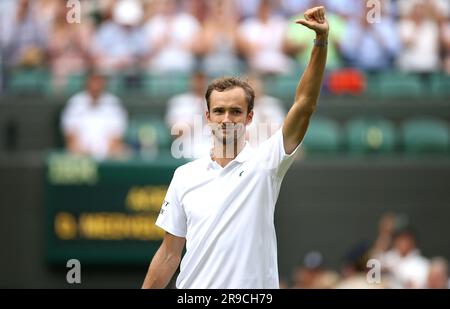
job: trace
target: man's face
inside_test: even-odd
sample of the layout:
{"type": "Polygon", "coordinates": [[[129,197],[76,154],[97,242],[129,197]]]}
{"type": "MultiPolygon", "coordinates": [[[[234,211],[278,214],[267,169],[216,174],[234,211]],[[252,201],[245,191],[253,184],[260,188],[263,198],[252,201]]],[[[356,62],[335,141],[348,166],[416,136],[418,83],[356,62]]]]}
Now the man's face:
{"type": "Polygon", "coordinates": [[[252,122],[253,112],[248,113],[248,103],[247,105],[244,89],[237,87],[232,89],[220,92],[214,90],[211,94],[210,99],[210,109],[206,113],[207,120],[212,130],[213,136],[217,139],[219,143],[226,144],[233,143],[245,137],[245,127],[252,122]]]}
{"type": "Polygon", "coordinates": [[[415,239],[411,236],[407,234],[403,234],[398,236],[397,236],[395,240],[394,241],[394,247],[401,256],[403,257],[407,255],[413,250],[415,249],[415,239]]]}
{"type": "Polygon", "coordinates": [[[105,78],[101,76],[91,76],[88,81],[87,88],[88,91],[92,97],[97,98],[101,95],[105,88],[106,84],[105,78]]]}

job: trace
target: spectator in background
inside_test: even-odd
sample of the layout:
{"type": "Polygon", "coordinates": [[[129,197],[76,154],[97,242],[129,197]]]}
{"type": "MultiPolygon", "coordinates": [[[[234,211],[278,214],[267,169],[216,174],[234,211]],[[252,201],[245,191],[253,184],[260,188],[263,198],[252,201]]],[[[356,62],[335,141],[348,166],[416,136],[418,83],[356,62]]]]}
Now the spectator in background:
{"type": "Polygon", "coordinates": [[[67,1],[61,2],[63,1],[55,0],[32,0],[35,4],[34,8],[36,12],[36,16],[39,16],[39,20],[43,23],[50,26],[55,16],[57,14],[58,8],[62,3],[65,7],[67,1]]]}
{"type": "Polygon", "coordinates": [[[61,126],[65,137],[66,148],[69,152],[77,154],[90,155],[97,159],[103,159],[123,154],[125,149],[122,141],[122,137],[127,127],[127,116],[125,111],[121,105],[120,99],[111,94],[105,92],[106,80],[104,76],[95,72],[91,72],[88,77],[86,85],[86,90],[77,94],[70,98],[62,114],[61,126]]]}
{"type": "Polygon", "coordinates": [[[341,53],[350,66],[371,72],[376,72],[390,68],[393,61],[399,52],[400,46],[400,42],[397,34],[395,30],[395,24],[388,10],[382,10],[381,22],[372,22],[367,17],[366,11],[363,13],[351,18],[347,23],[343,32],[341,46],[341,53]]]}
{"type": "Polygon", "coordinates": [[[47,25],[38,17],[34,1],[28,0],[18,0],[15,4],[14,8],[11,8],[12,15],[4,16],[5,20],[2,21],[2,43],[4,50],[4,62],[8,67],[12,68],[20,66],[30,68],[38,67],[44,64],[46,57],[47,36],[48,32],[47,25]]]}
{"type": "MultiPolygon", "coordinates": [[[[295,21],[300,19],[303,17],[299,15],[290,20],[287,31],[286,38],[284,45],[285,52],[295,57],[298,64],[304,68],[307,64],[313,47],[311,46],[310,42],[314,40],[314,34],[312,34],[308,31],[299,31],[295,21]]],[[[329,42],[327,60],[327,69],[333,69],[338,68],[342,65],[341,61],[341,57],[339,52],[340,48],[340,42],[342,39],[343,32],[345,28],[345,21],[339,16],[329,12],[327,17],[330,26],[329,42]]],[[[307,5],[312,7],[319,6],[322,1],[313,0],[307,5]]]]}
{"type": "Polygon", "coordinates": [[[253,147],[256,147],[274,134],[282,126],[286,113],[283,106],[283,103],[278,99],[265,94],[263,83],[257,74],[250,74],[248,83],[253,87],[255,93],[254,108],[254,115],[251,124],[247,126],[246,132],[250,143],[253,147]]]}
{"type": "Polygon", "coordinates": [[[55,16],[50,29],[48,48],[49,56],[49,63],[53,78],[53,86],[56,93],[65,86],[68,78],[71,74],[85,72],[89,64],[89,47],[92,37],[92,27],[88,19],[83,19],[83,23],[68,23],[66,19],[67,11],[65,2],[59,2],[55,16]]]}
{"type": "Polygon", "coordinates": [[[191,90],[186,93],[177,95],[169,100],[166,116],[166,123],[171,130],[172,134],[176,136],[182,144],[182,151],[183,157],[193,159],[208,155],[210,150],[211,140],[205,132],[207,123],[205,116],[207,109],[206,100],[204,96],[207,85],[207,77],[202,71],[196,71],[191,78],[191,90]]]}
{"type": "Polygon", "coordinates": [[[140,25],[143,15],[143,10],[139,1],[135,0],[119,0],[115,5],[113,11],[113,19],[104,21],[98,29],[94,37],[92,51],[95,68],[104,72],[134,74],[139,68],[140,61],[144,59],[148,52],[148,50],[143,31],[140,25]]]}
{"type": "Polygon", "coordinates": [[[437,21],[444,18],[449,16],[450,10],[450,2],[447,0],[397,0],[397,4],[399,15],[402,18],[406,17],[410,14],[414,7],[418,4],[423,4],[427,5],[430,10],[429,12],[434,20],[437,21]]]}
{"type": "MultiPolygon", "coordinates": [[[[208,7],[210,6],[213,1],[207,0],[209,1],[201,0],[185,0],[185,6],[184,10],[186,11],[194,17],[199,23],[203,24],[208,17],[209,11],[208,7]]],[[[230,2],[232,1],[228,1],[226,2],[230,2]]]]}
{"type": "Polygon", "coordinates": [[[390,249],[391,249],[393,236],[395,231],[396,225],[396,215],[390,212],[383,215],[380,220],[378,224],[378,234],[376,239],[370,251],[370,256],[377,256],[381,255],[385,253],[390,249]]]}
{"type": "Polygon", "coordinates": [[[198,42],[196,41],[201,29],[199,22],[191,15],[185,12],[178,12],[178,2],[174,0],[166,0],[156,2],[156,14],[145,24],[146,41],[150,48],[150,54],[148,66],[149,70],[163,73],[172,72],[191,72],[195,66],[195,53],[198,42]]]}
{"type": "Polygon", "coordinates": [[[225,0],[212,0],[207,2],[209,11],[203,26],[198,43],[199,45],[199,52],[202,57],[200,67],[206,74],[215,76],[225,74],[234,74],[240,71],[239,61],[237,55],[237,30],[238,24],[236,8],[233,1],[225,0]]]}
{"type": "Polygon", "coordinates": [[[261,0],[258,9],[257,17],[246,20],[239,26],[239,46],[240,50],[246,59],[251,71],[261,74],[274,74],[287,73],[291,67],[290,59],[284,54],[283,45],[287,24],[283,17],[275,15],[272,0],[261,0]]]}
{"type": "Polygon", "coordinates": [[[304,258],[303,265],[295,269],[293,273],[293,284],[292,288],[299,289],[322,289],[333,288],[337,283],[339,279],[338,274],[333,271],[326,270],[323,266],[323,257],[321,253],[316,251],[311,251],[306,254],[304,258]]]}
{"type": "Polygon", "coordinates": [[[415,233],[409,226],[397,231],[394,237],[392,249],[376,258],[380,260],[382,266],[389,276],[390,278],[388,285],[391,288],[425,288],[429,269],[429,263],[427,259],[421,255],[419,250],[417,247],[417,238],[415,233]]]}
{"type": "Polygon", "coordinates": [[[344,262],[343,266],[341,270],[342,278],[335,288],[340,289],[364,289],[385,288],[383,282],[378,283],[376,282],[368,282],[367,275],[368,271],[367,267],[367,263],[369,259],[369,248],[367,244],[361,243],[351,248],[346,254],[344,258],[344,262]]]}
{"type": "Polygon", "coordinates": [[[427,288],[434,289],[448,289],[450,283],[449,279],[448,262],[444,258],[440,257],[436,257],[431,260],[427,280],[427,288]]]}
{"type": "Polygon", "coordinates": [[[398,27],[401,40],[403,44],[403,48],[400,53],[398,59],[398,65],[401,70],[408,72],[422,73],[426,74],[435,71],[440,67],[439,50],[439,29],[437,21],[433,19],[431,2],[419,1],[414,1],[415,3],[410,7],[410,11],[406,15],[399,23],[398,27]]]}

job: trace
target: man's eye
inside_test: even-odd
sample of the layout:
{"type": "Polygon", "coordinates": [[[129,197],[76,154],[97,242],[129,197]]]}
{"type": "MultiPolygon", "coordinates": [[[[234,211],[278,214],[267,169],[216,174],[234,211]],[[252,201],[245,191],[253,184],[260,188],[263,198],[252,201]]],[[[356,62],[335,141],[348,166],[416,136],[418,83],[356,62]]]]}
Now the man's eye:
{"type": "Polygon", "coordinates": [[[237,111],[232,112],[235,114],[241,114],[241,111],[235,110],[237,111]]]}

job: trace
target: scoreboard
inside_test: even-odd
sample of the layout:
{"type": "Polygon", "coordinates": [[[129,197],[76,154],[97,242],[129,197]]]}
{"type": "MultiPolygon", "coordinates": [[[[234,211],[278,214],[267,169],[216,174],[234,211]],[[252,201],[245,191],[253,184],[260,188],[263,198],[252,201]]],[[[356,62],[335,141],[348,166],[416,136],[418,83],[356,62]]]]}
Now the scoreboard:
{"type": "Polygon", "coordinates": [[[84,263],[102,264],[109,263],[147,263],[158,249],[165,232],[154,224],[158,215],[170,181],[176,168],[186,161],[173,159],[169,153],[164,153],[151,160],[139,158],[129,158],[125,160],[105,161],[96,161],[92,158],[72,155],[65,153],[52,152],[46,157],[45,180],[46,250],[47,261],[56,264],[65,263],[74,257],[84,263]]]}

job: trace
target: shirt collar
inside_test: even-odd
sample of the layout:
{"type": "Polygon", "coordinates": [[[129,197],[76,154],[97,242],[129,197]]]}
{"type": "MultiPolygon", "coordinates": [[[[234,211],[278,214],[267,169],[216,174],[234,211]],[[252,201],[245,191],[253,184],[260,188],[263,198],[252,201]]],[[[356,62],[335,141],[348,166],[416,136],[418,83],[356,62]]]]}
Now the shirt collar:
{"type": "MultiPolygon", "coordinates": [[[[234,160],[233,160],[228,164],[232,164],[234,162],[242,163],[246,161],[251,158],[252,152],[252,148],[248,141],[246,141],[244,147],[234,160]]],[[[207,156],[206,161],[207,159],[207,169],[213,169],[221,167],[218,163],[213,160],[212,160],[211,156],[207,156]]]]}
{"type": "Polygon", "coordinates": [[[246,141],[244,147],[241,151],[233,161],[235,161],[241,163],[242,163],[250,159],[252,153],[251,148],[252,148],[249,143],[250,142],[246,141]]]}

